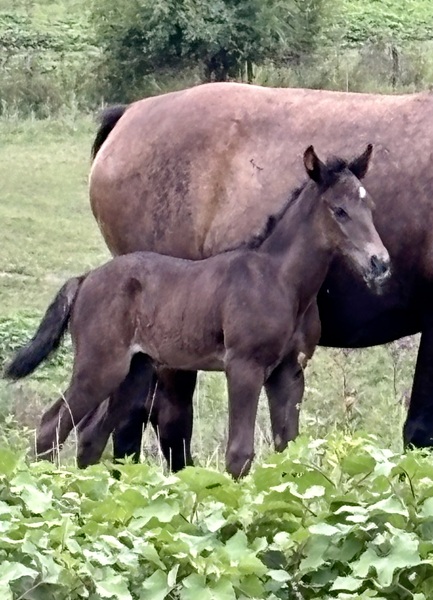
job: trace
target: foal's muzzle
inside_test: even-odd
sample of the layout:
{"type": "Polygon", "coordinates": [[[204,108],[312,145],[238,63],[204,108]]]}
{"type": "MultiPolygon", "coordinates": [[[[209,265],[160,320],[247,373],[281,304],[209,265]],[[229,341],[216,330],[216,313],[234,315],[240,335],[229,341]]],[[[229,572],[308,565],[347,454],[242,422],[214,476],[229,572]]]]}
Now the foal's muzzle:
{"type": "Polygon", "coordinates": [[[380,257],[376,255],[371,255],[369,269],[367,274],[366,279],[369,284],[374,286],[379,287],[390,277],[391,273],[391,269],[389,256],[384,257],[380,257]]]}

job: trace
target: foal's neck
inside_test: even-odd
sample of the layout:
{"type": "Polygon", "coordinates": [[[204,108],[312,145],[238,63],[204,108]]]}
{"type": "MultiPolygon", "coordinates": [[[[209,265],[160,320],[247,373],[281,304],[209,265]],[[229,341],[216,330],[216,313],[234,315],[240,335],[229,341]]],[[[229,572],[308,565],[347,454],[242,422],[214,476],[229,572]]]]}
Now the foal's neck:
{"type": "Polygon", "coordinates": [[[316,184],[310,180],[305,186],[297,199],[287,209],[269,236],[262,244],[259,251],[265,252],[278,261],[283,276],[288,283],[304,288],[306,293],[314,293],[317,286],[317,292],[323,282],[334,254],[334,248],[330,238],[327,234],[323,222],[325,208],[319,197],[319,190],[316,184]]]}

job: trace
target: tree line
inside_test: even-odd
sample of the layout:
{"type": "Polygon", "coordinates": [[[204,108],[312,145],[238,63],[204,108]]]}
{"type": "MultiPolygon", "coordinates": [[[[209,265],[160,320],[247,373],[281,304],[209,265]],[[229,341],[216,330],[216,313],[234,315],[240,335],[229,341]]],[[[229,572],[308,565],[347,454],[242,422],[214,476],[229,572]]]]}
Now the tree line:
{"type": "MultiPolygon", "coordinates": [[[[419,89],[433,83],[433,64],[429,44],[433,38],[433,2],[426,0],[93,0],[74,0],[75,13],[65,9],[63,17],[41,24],[41,15],[48,6],[45,0],[21,0],[16,0],[17,9],[0,11],[0,111],[14,103],[19,107],[27,104],[43,116],[66,102],[73,102],[81,108],[91,108],[103,101],[128,101],[141,96],[199,82],[236,80],[273,85],[296,85],[360,90],[381,87],[395,89],[419,89]]],[[[56,8],[62,7],[66,0],[56,0],[56,8]]]]}

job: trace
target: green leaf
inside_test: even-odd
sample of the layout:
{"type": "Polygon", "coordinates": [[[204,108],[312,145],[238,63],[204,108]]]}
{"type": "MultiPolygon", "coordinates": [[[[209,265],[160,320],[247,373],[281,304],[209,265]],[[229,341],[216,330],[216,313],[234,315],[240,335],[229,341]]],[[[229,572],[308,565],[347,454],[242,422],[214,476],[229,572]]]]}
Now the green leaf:
{"type": "Polygon", "coordinates": [[[232,560],[238,561],[245,557],[245,553],[248,552],[248,541],[246,536],[243,531],[238,531],[226,542],[225,550],[232,560]]]}
{"type": "Polygon", "coordinates": [[[188,485],[189,489],[197,493],[215,487],[236,485],[227,474],[224,474],[217,471],[198,467],[187,467],[178,474],[180,480],[188,485]]]}
{"type": "Polygon", "coordinates": [[[210,589],[212,600],[236,600],[236,594],[232,584],[230,580],[224,577],[219,579],[210,589]]]}
{"type": "Polygon", "coordinates": [[[280,582],[286,582],[290,580],[291,579],[291,575],[285,571],[280,569],[276,570],[272,570],[267,571],[266,575],[275,581],[280,582]]]}
{"type": "Polygon", "coordinates": [[[102,581],[95,581],[96,590],[102,598],[113,598],[116,600],[132,600],[132,597],[128,589],[127,583],[122,576],[113,574],[107,574],[102,581]]]}
{"type": "Polygon", "coordinates": [[[309,531],[313,534],[325,536],[332,537],[336,535],[341,535],[342,531],[341,528],[325,523],[318,523],[309,527],[309,531]]]}
{"type": "Polygon", "coordinates": [[[43,514],[52,506],[52,492],[48,490],[41,491],[43,490],[38,489],[36,481],[29,472],[22,471],[11,482],[11,488],[14,492],[19,494],[25,504],[30,511],[35,514],[43,514]]]}
{"type": "MultiPolygon", "coordinates": [[[[211,591],[207,585],[205,577],[198,574],[194,573],[186,577],[182,582],[182,588],[180,592],[180,600],[213,600],[211,591]]],[[[148,600],[144,598],[143,598],[143,600],[148,600]]]]}
{"type": "Polygon", "coordinates": [[[385,498],[377,502],[369,507],[369,512],[373,513],[376,512],[383,512],[389,514],[397,514],[408,518],[409,514],[407,508],[402,505],[401,501],[394,497],[389,496],[388,498],[385,498]]]}
{"type": "Polygon", "coordinates": [[[14,598],[11,590],[8,584],[5,584],[0,581],[0,598],[3,600],[14,600],[14,598]]]}
{"type": "Polygon", "coordinates": [[[177,575],[180,566],[181,565],[177,564],[170,570],[167,576],[167,584],[171,589],[176,585],[177,575]]]}
{"type": "Polygon", "coordinates": [[[366,578],[371,568],[376,571],[379,584],[385,588],[391,585],[395,571],[418,565],[422,563],[419,555],[418,548],[419,542],[410,534],[403,531],[396,530],[390,541],[390,551],[384,556],[380,556],[371,545],[360,557],[353,567],[353,574],[357,577],[362,578],[366,578]]]}
{"type": "Polygon", "coordinates": [[[0,476],[4,475],[9,478],[10,478],[19,463],[20,459],[19,455],[18,455],[11,450],[2,446],[0,450],[0,476]]]}
{"type": "Polygon", "coordinates": [[[147,560],[151,563],[159,567],[160,569],[165,570],[166,568],[164,564],[161,560],[154,546],[148,543],[145,547],[139,547],[137,550],[141,556],[147,560]]]}
{"type": "Polygon", "coordinates": [[[172,587],[168,582],[168,578],[167,574],[160,570],[159,569],[143,582],[142,587],[143,593],[142,591],[141,596],[142,600],[164,600],[169,592],[171,591],[172,587]]]}
{"type": "Polygon", "coordinates": [[[227,522],[227,518],[223,517],[222,511],[217,511],[212,514],[208,516],[203,518],[203,522],[207,528],[211,532],[215,532],[221,529],[227,522]]]}
{"type": "Polygon", "coordinates": [[[433,516],[433,497],[430,497],[425,500],[422,506],[422,511],[421,509],[420,516],[423,518],[432,518],[433,516]]]}
{"type": "Polygon", "coordinates": [[[0,584],[4,586],[4,585],[9,583],[9,582],[17,580],[23,577],[28,577],[35,578],[38,576],[38,572],[33,569],[29,568],[24,565],[20,563],[14,562],[5,561],[0,564],[0,584]]]}
{"type": "Polygon", "coordinates": [[[144,525],[152,519],[156,519],[162,523],[170,523],[175,516],[179,514],[180,508],[178,503],[176,502],[169,503],[162,500],[155,500],[145,507],[137,509],[134,513],[135,516],[142,518],[142,524],[144,525]]]}
{"type": "Polygon", "coordinates": [[[342,458],[341,465],[341,469],[349,475],[354,476],[362,474],[367,474],[373,471],[375,464],[375,460],[370,456],[366,454],[357,454],[353,453],[346,456],[342,458]]]}
{"type": "Polygon", "coordinates": [[[60,583],[63,573],[63,568],[56,561],[54,557],[49,554],[45,552],[39,552],[36,558],[36,561],[40,566],[44,582],[53,584],[60,583]]]}
{"type": "Polygon", "coordinates": [[[313,571],[322,565],[326,562],[325,553],[331,542],[329,536],[318,536],[308,540],[306,557],[301,561],[300,566],[301,571],[305,573],[311,571],[313,571]]]}
{"type": "Polygon", "coordinates": [[[331,591],[355,591],[359,589],[363,584],[363,580],[359,579],[349,576],[344,577],[338,576],[331,587],[331,591]]]}

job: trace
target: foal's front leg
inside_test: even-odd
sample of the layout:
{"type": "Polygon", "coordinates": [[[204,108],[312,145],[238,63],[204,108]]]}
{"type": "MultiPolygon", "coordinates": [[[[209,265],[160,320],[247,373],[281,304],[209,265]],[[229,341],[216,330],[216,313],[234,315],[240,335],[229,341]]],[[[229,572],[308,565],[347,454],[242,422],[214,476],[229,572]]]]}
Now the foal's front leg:
{"type": "Polygon", "coordinates": [[[226,469],[236,479],[245,475],[249,472],[254,456],[254,433],[258,402],[261,388],[264,382],[264,368],[252,361],[237,358],[231,360],[226,369],[229,403],[229,425],[228,440],[226,452],[226,469]]]}
{"type": "Polygon", "coordinates": [[[286,447],[288,442],[296,438],[299,433],[299,416],[300,406],[304,391],[304,378],[303,369],[294,353],[277,367],[265,383],[265,388],[268,398],[272,431],[275,448],[278,452],[283,451],[286,447]]]}
{"type": "Polygon", "coordinates": [[[298,324],[292,340],[293,344],[290,352],[283,361],[273,372],[264,385],[268,397],[272,429],[275,448],[278,452],[284,450],[289,442],[297,437],[299,433],[299,422],[300,408],[304,392],[304,368],[307,362],[312,356],[319,341],[321,328],[317,302],[314,300],[298,324]]]}

